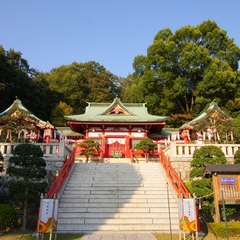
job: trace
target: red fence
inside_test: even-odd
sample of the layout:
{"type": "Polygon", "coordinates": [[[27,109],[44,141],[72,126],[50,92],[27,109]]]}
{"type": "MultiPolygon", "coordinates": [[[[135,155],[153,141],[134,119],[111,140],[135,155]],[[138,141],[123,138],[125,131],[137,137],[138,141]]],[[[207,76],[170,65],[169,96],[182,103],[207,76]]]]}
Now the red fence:
{"type": "Polygon", "coordinates": [[[168,158],[167,158],[162,150],[160,150],[159,155],[159,161],[162,165],[167,175],[179,197],[183,197],[190,198],[191,196],[190,192],[188,190],[184,184],[181,178],[174,168],[172,166],[168,158]]]}
{"type": "Polygon", "coordinates": [[[57,198],[60,190],[69,174],[70,171],[74,163],[75,157],[75,149],[73,149],[73,150],[68,157],[67,157],[65,162],[59,173],[55,178],[54,181],[51,186],[46,195],[46,198],[53,198],[53,197],[57,198]]]}
{"type": "MultiPolygon", "coordinates": [[[[159,157],[159,161],[162,165],[166,173],[169,180],[171,181],[172,185],[177,193],[179,197],[191,197],[191,196],[188,190],[184,184],[181,178],[176,171],[172,166],[168,158],[167,158],[162,150],[158,150],[160,151],[157,154],[156,151],[153,153],[151,153],[155,156],[157,156],[159,157]]],[[[144,157],[144,152],[141,150],[132,150],[130,153],[131,162],[133,163],[136,156],[144,157]]]]}

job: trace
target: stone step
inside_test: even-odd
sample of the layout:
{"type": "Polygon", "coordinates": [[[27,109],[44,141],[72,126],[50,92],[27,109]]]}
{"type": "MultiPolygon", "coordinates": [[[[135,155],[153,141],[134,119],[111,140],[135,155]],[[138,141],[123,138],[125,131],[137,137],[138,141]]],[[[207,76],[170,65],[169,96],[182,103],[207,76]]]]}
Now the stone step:
{"type": "MultiPolygon", "coordinates": [[[[145,213],[150,213],[148,212],[157,213],[161,213],[161,215],[165,213],[168,214],[168,210],[166,207],[160,208],[162,207],[150,208],[122,208],[122,209],[117,207],[115,208],[111,206],[107,207],[107,205],[105,208],[101,207],[101,208],[94,207],[90,207],[84,208],[85,207],[79,208],[61,208],[59,209],[59,213],[80,213],[84,212],[97,213],[111,213],[113,214],[117,212],[120,213],[129,213],[133,214],[137,212],[137,213],[141,213],[143,215],[139,218],[145,218],[145,213]]],[[[173,212],[177,210],[177,208],[171,208],[171,209],[173,212]]]]}
{"type": "Polygon", "coordinates": [[[146,198],[150,196],[147,195],[165,195],[167,194],[165,190],[153,190],[155,191],[147,190],[105,190],[97,189],[99,190],[94,190],[88,189],[90,190],[65,190],[64,195],[72,195],[77,194],[92,195],[102,194],[107,195],[146,195],[146,198]]]}
{"type": "Polygon", "coordinates": [[[65,188],[65,191],[70,191],[68,190],[77,191],[83,191],[87,190],[92,191],[98,190],[105,191],[137,191],[141,190],[146,191],[156,191],[160,190],[166,193],[167,193],[166,185],[165,187],[161,186],[151,186],[147,187],[145,186],[141,186],[136,188],[135,186],[121,186],[117,187],[113,186],[103,186],[100,188],[101,187],[89,186],[71,186],[67,185],[65,188]]]}
{"type": "MultiPolygon", "coordinates": [[[[167,207],[168,207],[167,203],[164,202],[160,203],[148,203],[150,202],[142,203],[123,203],[113,202],[109,203],[101,202],[77,203],[62,203],[62,201],[59,205],[60,208],[66,208],[71,209],[71,208],[75,209],[82,208],[121,208],[149,208],[163,208],[163,211],[168,210],[167,207]]],[[[179,208],[178,207],[175,203],[175,206],[173,206],[172,204],[171,209],[175,208],[179,208]]]]}
{"type": "MultiPolygon", "coordinates": [[[[86,199],[84,198],[91,199],[96,198],[100,199],[104,198],[115,199],[125,199],[123,200],[128,201],[130,199],[146,199],[147,197],[146,195],[133,195],[129,194],[119,195],[107,195],[109,196],[98,194],[88,194],[90,195],[80,194],[77,193],[73,195],[65,195],[64,193],[63,198],[66,199],[77,199],[81,198],[86,199]]],[[[160,199],[164,200],[163,199],[167,202],[167,195],[154,195],[152,194],[148,196],[150,198],[160,199]]]]}
{"type": "MultiPolygon", "coordinates": [[[[148,198],[135,198],[129,199],[128,198],[126,202],[126,199],[114,198],[107,198],[107,196],[104,197],[106,198],[80,198],[82,197],[76,198],[64,198],[60,199],[60,203],[78,203],[76,202],[83,203],[89,202],[96,203],[110,203],[114,202],[123,203],[127,202],[129,203],[142,203],[146,202],[151,203],[160,203],[160,205],[163,201],[163,199],[157,198],[152,198],[154,199],[148,198]]],[[[176,200],[172,198],[170,198],[169,201],[169,203],[176,203],[176,200]]]]}
{"type": "MultiPolygon", "coordinates": [[[[81,218],[75,218],[73,219],[69,218],[67,219],[60,219],[58,220],[58,224],[100,224],[142,224],[164,224],[166,223],[166,219],[164,218],[146,218],[142,219],[130,218],[114,218],[110,219],[100,218],[85,218],[87,219],[81,218]]],[[[175,224],[178,224],[176,221],[175,224]]]]}
{"type": "MultiPolygon", "coordinates": [[[[161,185],[158,183],[153,183],[149,182],[143,183],[133,183],[135,182],[127,183],[120,183],[122,182],[116,183],[105,183],[97,182],[91,183],[93,182],[86,183],[88,182],[83,183],[79,182],[78,181],[77,186],[82,187],[115,187],[148,187],[152,187],[150,186],[156,187],[167,186],[165,185],[161,185]]],[[[77,185],[73,182],[69,181],[68,186],[75,186],[77,185]]]]}
{"type": "Polygon", "coordinates": [[[171,217],[172,227],[173,231],[179,229],[178,206],[174,193],[167,189],[166,184],[167,180],[160,164],[156,163],[143,163],[139,164],[125,163],[78,163],[75,167],[66,186],[59,202],[58,217],[58,232],[84,233],[95,231],[125,231],[143,231],[166,232],[170,230],[169,219],[169,213],[171,217]]]}
{"type": "MultiPolygon", "coordinates": [[[[132,218],[137,219],[142,219],[144,214],[144,219],[147,218],[157,219],[160,218],[167,219],[169,218],[169,214],[168,212],[164,212],[160,214],[159,212],[153,212],[155,213],[149,212],[130,212],[126,209],[121,209],[121,212],[114,213],[108,212],[69,212],[71,213],[65,212],[61,212],[61,210],[58,214],[58,221],[60,221],[60,219],[73,219],[77,218],[79,219],[84,218],[82,219],[90,218],[94,218],[99,219],[97,218],[108,219],[117,218],[130,219],[132,218]]],[[[171,212],[172,221],[178,221],[178,214],[174,212],[171,212]]]]}
{"type": "MultiPolygon", "coordinates": [[[[170,227],[168,223],[164,224],[138,224],[137,222],[134,224],[105,224],[104,222],[101,224],[58,224],[58,233],[77,233],[81,232],[85,233],[92,232],[100,231],[115,232],[130,232],[134,231],[139,232],[168,232],[170,231],[170,227]]],[[[171,230],[176,233],[177,233],[179,228],[178,224],[173,225],[172,223],[171,230]]]]}

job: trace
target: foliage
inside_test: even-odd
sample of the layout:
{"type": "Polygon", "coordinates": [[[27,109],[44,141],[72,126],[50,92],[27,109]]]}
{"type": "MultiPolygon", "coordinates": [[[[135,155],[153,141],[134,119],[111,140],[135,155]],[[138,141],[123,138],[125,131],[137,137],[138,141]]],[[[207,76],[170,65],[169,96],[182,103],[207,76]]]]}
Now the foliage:
{"type": "Polygon", "coordinates": [[[0,172],[3,172],[4,170],[4,159],[2,154],[0,151],[0,172]]]}
{"type": "Polygon", "coordinates": [[[234,143],[239,144],[240,142],[240,119],[238,118],[236,118],[234,119],[231,118],[223,122],[219,125],[219,132],[221,140],[221,142],[226,143],[234,143]]]}
{"type": "Polygon", "coordinates": [[[205,164],[226,164],[227,161],[224,154],[221,150],[221,149],[216,146],[211,145],[209,146],[202,146],[200,149],[196,149],[193,154],[193,159],[191,162],[191,168],[190,176],[193,180],[191,184],[192,186],[192,192],[196,194],[197,197],[203,198],[202,206],[202,210],[201,211],[208,213],[214,213],[213,194],[212,181],[211,176],[207,175],[204,175],[204,170],[205,164]]]}
{"type": "Polygon", "coordinates": [[[152,150],[157,149],[157,146],[151,139],[147,138],[143,138],[145,139],[141,139],[139,143],[135,146],[135,149],[143,150],[143,153],[144,151],[146,162],[148,159],[147,160],[148,156],[148,153],[152,150]]]}
{"type": "Polygon", "coordinates": [[[46,164],[43,158],[43,152],[39,146],[32,144],[21,144],[17,145],[13,151],[13,156],[9,158],[9,165],[7,169],[7,173],[14,179],[5,184],[9,189],[10,196],[11,196],[22,204],[24,209],[23,224],[22,228],[26,229],[27,212],[28,206],[29,201],[39,199],[39,193],[44,191],[47,185],[47,183],[43,180],[47,173],[45,168],[46,164]]]}
{"type": "Polygon", "coordinates": [[[3,187],[5,186],[0,186],[0,203],[5,204],[9,202],[8,193],[6,188],[3,187]]]}
{"type": "Polygon", "coordinates": [[[73,111],[72,107],[67,104],[64,102],[60,101],[54,109],[53,109],[51,117],[52,121],[52,124],[55,126],[67,126],[66,119],[65,121],[64,115],[70,115],[74,112],[73,111]]]}
{"type": "Polygon", "coordinates": [[[7,51],[0,45],[0,97],[0,112],[1,112],[8,108],[12,103],[16,96],[23,101],[26,106],[30,107],[31,112],[36,115],[41,119],[49,120],[50,115],[49,108],[55,105],[56,97],[60,97],[59,94],[50,90],[48,82],[42,76],[38,71],[30,67],[27,60],[22,57],[22,53],[11,49],[7,51]]]}
{"type": "Polygon", "coordinates": [[[119,96],[121,99],[121,101],[127,103],[127,102],[131,102],[131,97],[133,90],[135,86],[135,82],[136,80],[133,75],[129,75],[125,78],[120,78],[119,81],[119,88],[118,86],[119,92],[119,96]]]}
{"type": "Polygon", "coordinates": [[[12,228],[14,225],[16,220],[16,216],[15,209],[9,205],[7,204],[0,204],[0,231],[4,231],[3,232],[8,228],[12,228]]]}
{"type": "Polygon", "coordinates": [[[206,105],[214,99],[222,106],[225,106],[229,101],[233,101],[238,95],[239,79],[238,66],[238,62],[240,58],[240,48],[227,36],[227,32],[219,28],[217,24],[213,21],[208,20],[195,27],[191,26],[182,27],[174,33],[168,28],[159,31],[155,36],[152,45],[150,45],[147,51],[147,56],[139,55],[134,59],[133,67],[135,71],[133,75],[136,78],[131,100],[134,102],[147,102],[150,113],[159,115],[182,114],[190,114],[194,115],[200,112],[206,105]]]}
{"type": "Polygon", "coordinates": [[[235,152],[234,157],[234,164],[240,164],[240,149],[239,149],[235,152]]]}
{"type": "Polygon", "coordinates": [[[135,146],[135,149],[140,149],[144,151],[145,152],[149,152],[151,150],[157,149],[157,146],[151,139],[147,138],[143,138],[145,139],[141,139],[139,143],[135,146]]]}
{"type": "MultiPolygon", "coordinates": [[[[208,230],[209,232],[214,234],[214,235],[219,237],[226,238],[226,231],[225,222],[222,222],[218,223],[208,223],[208,230]]],[[[228,227],[228,233],[230,238],[232,239],[234,237],[240,237],[240,231],[239,222],[229,222],[227,223],[228,227]]]]}
{"type": "Polygon", "coordinates": [[[84,112],[86,105],[86,101],[92,102],[96,102],[111,101],[117,93],[117,86],[118,78],[105,69],[103,66],[93,61],[85,63],[80,63],[74,62],[69,65],[64,65],[54,69],[47,75],[47,79],[50,85],[51,90],[57,91],[62,94],[63,98],[61,100],[72,107],[74,113],[84,112]]]}
{"type": "Polygon", "coordinates": [[[31,141],[31,137],[27,138],[25,138],[26,133],[29,134],[29,135],[33,133],[37,134],[37,129],[35,125],[38,123],[38,119],[36,119],[29,113],[25,111],[21,110],[21,111],[17,110],[16,112],[11,115],[3,115],[0,119],[1,123],[5,125],[1,126],[2,130],[1,139],[4,142],[26,142],[31,141]]]}
{"type": "Polygon", "coordinates": [[[191,165],[192,169],[190,175],[191,178],[203,177],[204,165],[207,164],[226,164],[226,162],[227,162],[224,154],[220,148],[216,146],[212,145],[208,145],[210,146],[203,146],[199,149],[196,149],[193,154],[193,160],[191,161],[191,165]]]}
{"type": "Polygon", "coordinates": [[[98,155],[99,145],[100,144],[91,139],[87,139],[82,142],[76,145],[79,147],[80,147],[80,155],[81,155],[86,157],[86,162],[88,162],[89,158],[89,157],[98,155]]]}

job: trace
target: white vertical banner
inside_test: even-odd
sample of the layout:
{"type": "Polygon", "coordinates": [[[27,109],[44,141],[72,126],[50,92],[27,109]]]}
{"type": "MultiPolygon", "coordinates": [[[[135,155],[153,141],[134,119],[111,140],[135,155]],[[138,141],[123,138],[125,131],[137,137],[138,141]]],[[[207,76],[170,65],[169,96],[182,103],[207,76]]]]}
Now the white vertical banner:
{"type": "Polygon", "coordinates": [[[179,206],[179,213],[180,229],[184,231],[191,232],[196,232],[197,230],[196,210],[196,206],[195,199],[191,198],[181,198],[183,199],[179,199],[178,204],[179,202],[178,208],[179,206]]]}
{"type": "Polygon", "coordinates": [[[196,231],[196,206],[195,199],[191,198],[192,199],[183,199],[183,206],[184,224],[184,230],[187,231],[192,232],[196,231]]]}
{"type": "Polygon", "coordinates": [[[178,201],[178,209],[179,221],[180,229],[183,230],[183,198],[179,198],[178,201]]]}
{"type": "Polygon", "coordinates": [[[39,232],[45,233],[47,232],[51,232],[56,230],[57,222],[58,202],[58,199],[42,199],[41,201],[39,219],[39,232]]]}

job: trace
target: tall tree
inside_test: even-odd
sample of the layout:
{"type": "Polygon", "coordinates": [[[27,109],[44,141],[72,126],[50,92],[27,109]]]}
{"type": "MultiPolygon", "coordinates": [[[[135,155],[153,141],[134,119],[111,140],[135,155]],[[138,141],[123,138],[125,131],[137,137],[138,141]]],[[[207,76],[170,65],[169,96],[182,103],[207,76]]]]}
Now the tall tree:
{"type": "Polygon", "coordinates": [[[119,97],[120,97],[122,102],[129,103],[131,102],[131,97],[133,90],[133,89],[135,85],[135,79],[133,75],[131,75],[133,74],[129,75],[125,78],[120,78],[119,81],[119,88],[118,86],[119,92],[119,97]]]}
{"type": "Polygon", "coordinates": [[[0,173],[4,171],[4,159],[2,154],[0,151],[0,173]]]}
{"type": "Polygon", "coordinates": [[[47,185],[44,179],[47,173],[45,168],[46,164],[43,158],[43,152],[39,146],[31,144],[19,144],[13,151],[13,156],[9,158],[9,165],[7,169],[7,174],[14,178],[5,185],[9,188],[10,195],[15,199],[23,204],[23,218],[22,229],[26,230],[27,219],[28,211],[28,203],[39,198],[39,193],[44,191],[47,185]]]}
{"type": "Polygon", "coordinates": [[[41,119],[45,120],[49,120],[51,112],[55,105],[60,101],[61,97],[57,91],[50,91],[49,84],[46,80],[46,74],[40,73],[36,70],[30,67],[26,59],[22,58],[22,53],[11,49],[9,51],[5,50],[1,45],[0,47],[0,108],[0,112],[8,108],[12,103],[16,96],[27,106],[29,110],[41,119]]]}
{"type": "Polygon", "coordinates": [[[176,114],[195,114],[202,110],[206,104],[215,98],[219,105],[223,106],[230,100],[234,100],[237,93],[236,89],[239,85],[238,62],[240,59],[240,50],[233,40],[228,37],[226,31],[220,29],[214,21],[206,21],[196,27],[190,26],[186,26],[181,28],[174,33],[169,29],[160,30],[156,35],[152,44],[148,49],[146,57],[142,56],[137,56],[134,61],[135,76],[137,76],[138,80],[132,94],[132,101],[136,102],[143,101],[148,103],[149,111],[153,114],[165,115],[176,114]]]}
{"type": "Polygon", "coordinates": [[[59,68],[52,69],[50,73],[47,78],[50,84],[50,89],[57,91],[63,95],[62,101],[65,102],[73,108],[74,113],[84,112],[86,105],[86,101],[98,102],[111,101],[117,92],[117,86],[118,78],[105,69],[103,66],[93,61],[85,63],[81,63],[73,62],[73,64],[60,66],[59,68]]]}
{"type": "Polygon", "coordinates": [[[73,111],[72,107],[71,107],[64,102],[60,101],[59,103],[52,112],[52,118],[51,116],[52,124],[55,126],[68,126],[65,117],[64,119],[64,115],[70,115],[74,112],[73,111]]]}

